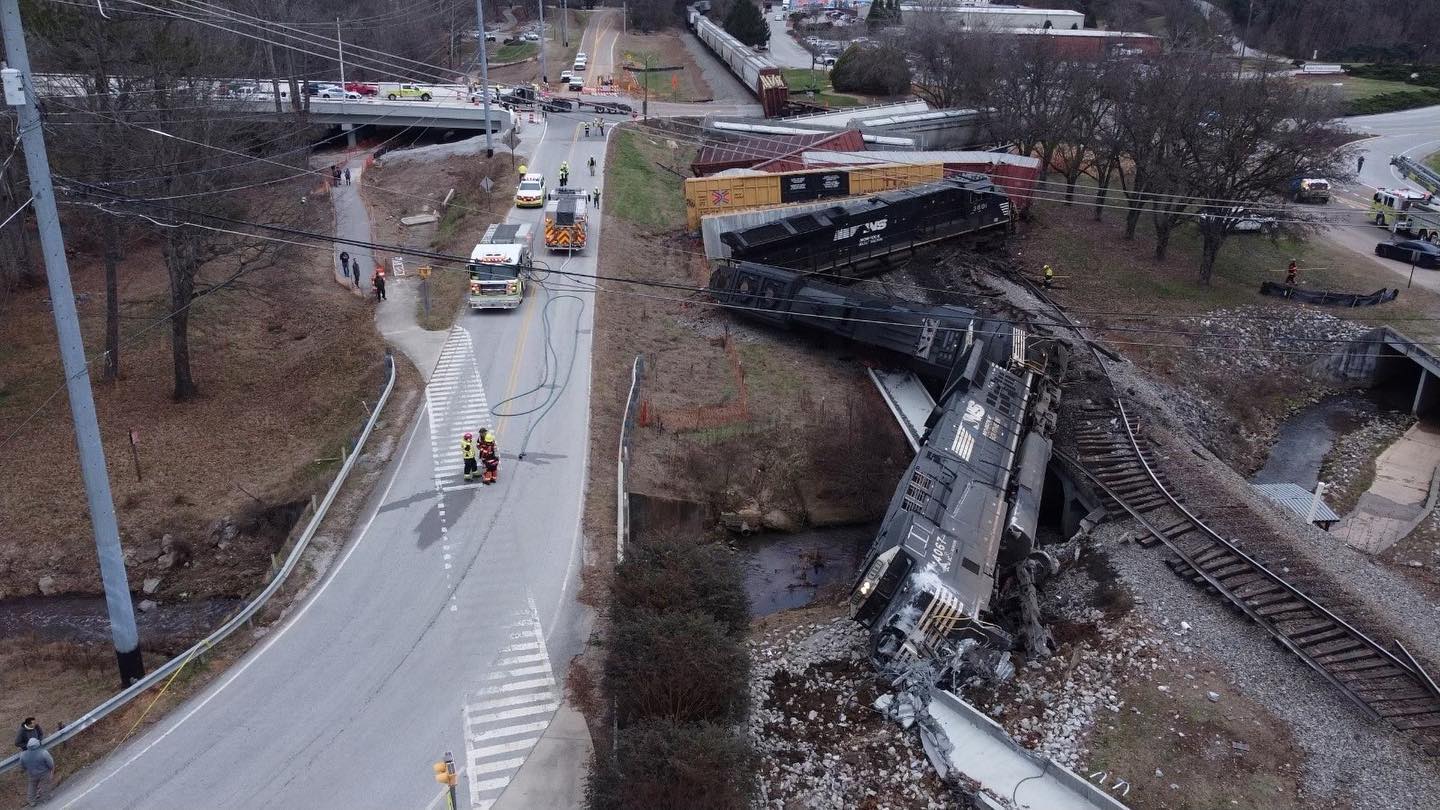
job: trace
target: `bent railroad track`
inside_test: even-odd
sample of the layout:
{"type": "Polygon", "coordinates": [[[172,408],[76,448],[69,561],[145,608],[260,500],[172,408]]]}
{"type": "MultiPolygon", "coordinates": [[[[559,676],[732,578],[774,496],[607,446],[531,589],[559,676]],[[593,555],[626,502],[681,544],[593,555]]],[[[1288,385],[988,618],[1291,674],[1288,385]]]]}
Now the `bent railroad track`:
{"type": "MultiPolygon", "coordinates": [[[[1340,617],[1244,549],[1243,543],[1224,537],[1178,497],[1143,438],[1139,418],[1129,412],[1118,395],[1109,403],[1085,405],[1075,432],[1078,459],[1056,449],[1055,453],[1097,487],[1113,517],[1131,516],[1146,532],[1137,542],[1144,547],[1166,546],[1167,564],[1177,575],[1226,600],[1228,604],[1270,634],[1277,643],[1300,658],[1371,718],[1383,720],[1415,742],[1430,756],[1440,757],[1440,686],[1397,639],[1392,650],[1340,617]]],[[[1036,297],[1048,304],[1089,348],[1113,392],[1119,392],[1099,351],[1072,320],[1034,285],[1029,285],[1036,297]]]]}

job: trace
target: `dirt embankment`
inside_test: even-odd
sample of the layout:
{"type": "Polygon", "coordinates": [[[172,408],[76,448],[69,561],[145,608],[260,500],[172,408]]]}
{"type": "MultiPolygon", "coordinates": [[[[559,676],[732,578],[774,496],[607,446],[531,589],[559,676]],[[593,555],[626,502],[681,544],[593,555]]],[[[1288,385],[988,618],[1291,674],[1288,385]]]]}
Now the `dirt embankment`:
{"type": "MultiPolygon", "coordinates": [[[[409,265],[429,264],[433,271],[430,279],[431,315],[416,314],[423,329],[448,330],[468,292],[468,275],[463,262],[490,224],[504,221],[512,206],[519,166],[525,163],[524,155],[512,155],[501,147],[491,159],[483,157],[483,144],[476,142],[425,147],[410,155],[403,151],[390,153],[365,170],[361,194],[369,208],[374,241],[453,255],[456,262],[406,257],[409,265]],[[431,211],[441,216],[437,224],[407,228],[400,218],[431,211]],[[488,178],[491,190],[483,189],[488,178]]],[[[376,260],[388,266],[392,254],[377,250],[376,260]]]]}
{"type": "MultiPolygon", "coordinates": [[[[119,272],[122,322],[121,379],[93,386],[130,580],[137,590],[144,578],[161,577],[156,599],[243,595],[260,580],[305,501],[335,471],[340,445],[365,417],[364,400],[373,401],[381,381],[382,349],[366,303],[332,282],[327,250],[288,249],[270,266],[249,271],[227,286],[196,300],[190,309],[190,353],[199,395],[185,403],[172,401],[167,275],[158,243],[142,238],[131,245],[119,272]]],[[[0,598],[47,593],[99,593],[100,583],[68,409],[63,393],[50,397],[62,385],[51,313],[44,288],[19,292],[0,326],[0,418],[12,437],[0,444],[0,511],[7,525],[0,539],[0,598]]],[[[97,358],[103,345],[104,281],[101,260],[79,252],[70,259],[88,353],[97,358]]],[[[299,228],[329,231],[332,217],[326,198],[316,195],[297,215],[299,228]]],[[[206,269],[197,290],[232,273],[223,260],[206,269]]]]}

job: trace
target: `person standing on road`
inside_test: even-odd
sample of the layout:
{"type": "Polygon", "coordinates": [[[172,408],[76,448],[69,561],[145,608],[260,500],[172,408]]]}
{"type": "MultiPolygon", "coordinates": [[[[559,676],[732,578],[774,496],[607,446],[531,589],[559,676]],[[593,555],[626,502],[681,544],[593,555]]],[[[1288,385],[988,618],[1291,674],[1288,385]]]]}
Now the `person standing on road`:
{"type": "Polygon", "coordinates": [[[28,741],[26,749],[20,756],[20,765],[26,776],[27,782],[27,806],[35,806],[44,800],[52,785],[55,766],[52,756],[43,747],[40,738],[32,738],[28,741]]]}
{"type": "Polygon", "coordinates": [[[14,742],[15,746],[22,752],[26,750],[30,739],[43,740],[45,734],[34,717],[26,717],[17,732],[14,742]]]}
{"type": "Polygon", "coordinates": [[[352,179],[351,172],[348,166],[344,170],[344,181],[345,185],[352,185],[352,179]]]}
{"type": "Polygon", "coordinates": [[[1366,157],[1362,154],[1357,157],[1357,174],[1359,174],[1363,169],[1364,162],[1366,157]]]}
{"type": "Polygon", "coordinates": [[[467,481],[472,480],[478,471],[477,456],[477,448],[473,438],[473,434],[467,432],[463,435],[460,447],[463,464],[463,478],[467,481]]]}
{"type": "Polygon", "coordinates": [[[361,284],[359,276],[359,261],[356,259],[351,275],[352,282],[357,290],[361,289],[361,284]]]}
{"type": "Polygon", "coordinates": [[[594,207],[595,205],[596,211],[600,209],[601,190],[598,186],[593,189],[594,207]]]}
{"type": "Polygon", "coordinates": [[[525,164],[521,164],[518,169],[519,175],[522,180],[529,170],[525,164]]]}
{"type": "Polygon", "coordinates": [[[339,256],[340,263],[342,270],[342,275],[347,278],[350,276],[349,266],[349,260],[350,258],[348,252],[342,251],[339,256]]]}
{"type": "Polygon", "coordinates": [[[383,272],[377,270],[372,282],[378,303],[380,301],[386,300],[385,282],[383,272]]]}

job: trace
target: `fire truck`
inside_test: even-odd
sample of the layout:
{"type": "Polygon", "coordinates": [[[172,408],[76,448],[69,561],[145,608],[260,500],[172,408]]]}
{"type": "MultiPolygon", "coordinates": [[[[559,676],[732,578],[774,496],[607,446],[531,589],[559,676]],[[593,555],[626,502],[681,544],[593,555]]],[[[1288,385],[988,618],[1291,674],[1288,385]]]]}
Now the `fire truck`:
{"type": "Polygon", "coordinates": [[[469,304],[472,309],[515,309],[522,304],[525,291],[525,273],[533,264],[531,249],[533,230],[529,223],[501,223],[490,226],[472,252],[468,268],[470,280],[469,291],[469,304]]]}
{"type": "Polygon", "coordinates": [[[544,221],[544,238],[546,247],[552,251],[566,251],[571,253],[583,250],[586,244],[588,221],[588,191],[580,188],[564,187],[553,189],[549,192],[544,221]]]}
{"type": "Polygon", "coordinates": [[[1434,195],[1405,188],[1389,189],[1380,188],[1373,194],[1369,214],[1374,224],[1409,238],[1428,240],[1440,245],[1440,208],[1434,204],[1434,195]]]}

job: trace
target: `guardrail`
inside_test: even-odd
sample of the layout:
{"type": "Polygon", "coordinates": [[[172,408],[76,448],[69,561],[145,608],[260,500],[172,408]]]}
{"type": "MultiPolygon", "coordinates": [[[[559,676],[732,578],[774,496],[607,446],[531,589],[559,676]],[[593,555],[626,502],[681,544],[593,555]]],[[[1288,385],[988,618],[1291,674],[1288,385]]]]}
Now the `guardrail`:
{"type": "Polygon", "coordinates": [[[630,538],[630,522],[628,492],[628,463],[631,433],[636,419],[636,397],[644,371],[644,363],[642,355],[637,355],[632,366],[632,380],[621,425],[617,461],[617,529],[616,564],[624,560],[624,552],[630,538]]]}
{"type": "Polygon", "coordinates": [[[1430,168],[1424,164],[1403,155],[1399,155],[1391,158],[1391,163],[1397,167],[1403,176],[1413,180],[1419,184],[1432,194],[1440,194],[1440,174],[1430,168]]]}
{"type": "MultiPolygon", "coordinates": [[[[280,588],[299,562],[360,454],[393,390],[396,379],[396,369],[392,353],[387,350],[385,360],[388,370],[388,377],[384,388],[355,444],[305,528],[298,538],[282,566],[260,594],[219,628],[182,653],[174,657],[126,689],[114,695],[60,730],[46,738],[44,748],[50,749],[69,740],[170,676],[197,656],[223,641],[251,619],[280,588]]],[[[0,773],[4,773],[18,766],[19,753],[0,761],[0,773]]]]}

